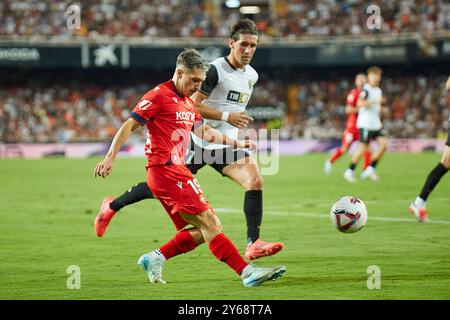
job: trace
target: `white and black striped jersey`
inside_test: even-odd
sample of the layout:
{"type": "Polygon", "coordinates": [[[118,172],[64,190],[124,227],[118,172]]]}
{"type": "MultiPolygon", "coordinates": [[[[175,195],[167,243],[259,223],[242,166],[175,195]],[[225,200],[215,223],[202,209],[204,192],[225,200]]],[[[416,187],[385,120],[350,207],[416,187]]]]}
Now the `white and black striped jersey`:
{"type": "MultiPolygon", "coordinates": [[[[258,79],[258,74],[249,64],[243,69],[238,69],[231,64],[226,57],[221,57],[210,63],[210,67],[207,72],[205,81],[202,83],[200,91],[208,97],[202,102],[207,106],[223,112],[241,112],[245,110],[252,93],[254,86],[258,79]]],[[[233,139],[237,139],[238,135],[238,129],[227,122],[219,120],[204,119],[204,124],[208,125],[233,139]]],[[[204,149],[216,149],[229,147],[221,144],[213,144],[205,141],[193,134],[192,135],[193,141],[204,149]]]]}
{"type": "MultiPolygon", "coordinates": [[[[362,107],[359,109],[357,123],[357,128],[366,129],[372,131],[381,130],[382,126],[380,117],[381,107],[381,102],[379,103],[370,105],[369,107],[362,107]]],[[[381,99],[382,97],[382,90],[378,87],[373,87],[368,84],[365,84],[359,96],[362,97],[367,101],[381,99]]]]}

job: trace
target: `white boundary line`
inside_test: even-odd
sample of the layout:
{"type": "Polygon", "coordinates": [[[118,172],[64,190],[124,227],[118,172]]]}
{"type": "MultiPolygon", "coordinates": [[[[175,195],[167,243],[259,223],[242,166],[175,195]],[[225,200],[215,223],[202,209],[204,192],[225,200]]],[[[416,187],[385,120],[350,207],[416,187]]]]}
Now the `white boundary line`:
{"type": "MultiPolygon", "coordinates": [[[[330,216],[326,214],[315,213],[311,212],[303,212],[293,211],[287,212],[279,211],[265,210],[264,214],[272,215],[287,216],[295,216],[309,218],[330,219],[330,216]]],[[[380,221],[391,222],[410,222],[419,223],[415,219],[411,218],[395,218],[387,217],[369,216],[368,220],[380,221]]],[[[229,213],[243,213],[242,210],[230,208],[215,208],[214,210],[218,212],[229,213]]],[[[430,222],[424,224],[432,223],[433,224],[445,224],[450,225],[450,220],[430,220],[430,222]]]]}

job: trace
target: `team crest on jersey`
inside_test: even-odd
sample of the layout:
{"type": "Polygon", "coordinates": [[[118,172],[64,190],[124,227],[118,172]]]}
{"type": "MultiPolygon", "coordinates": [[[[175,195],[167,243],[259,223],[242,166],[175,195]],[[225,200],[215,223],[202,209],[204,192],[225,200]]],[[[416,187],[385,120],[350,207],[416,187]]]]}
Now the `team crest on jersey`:
{"type": "Polygon", "coordinates": [[[144,99],[145,100],[143,100],[139,103],[138,108],[141,110],[147,110],[152,104],[152,102],[144,99]]]}
{"type": "Polygon", "coordinates": [[[175,97],[172,98],[174,102],[178,104],[179,102],[177,98],[175,97]]]}
{"type": "Polygon", "coordinates": [[[183,182],[177,182],[177,186],[181,189],[183,188],[182,183],[183,182]]]}

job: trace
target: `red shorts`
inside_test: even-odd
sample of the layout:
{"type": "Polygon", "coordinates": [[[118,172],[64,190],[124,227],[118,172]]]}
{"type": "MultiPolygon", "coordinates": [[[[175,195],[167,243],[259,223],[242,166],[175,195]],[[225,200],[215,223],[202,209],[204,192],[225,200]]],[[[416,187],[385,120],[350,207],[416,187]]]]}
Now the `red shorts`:
{"type": "Polygon", "coordinates": [[[341,144],[342,146],[346,146],[348,147],[354,142],[359,140],[359,132],[357,129],[353,130],[350,130],[346,129],[343,134],[341,144]]]}
{"type": "Polygon", "coordinates": [[[183,213],[195,215],[210,209],[209,203],[203,193],[200,185],[186,166],[182,165],[165,165],[163,166],[152,166],[147,169],[147,183],[153,194],[161,203],[172,220],[177,230],[182,230],[188,223],[178,213],[183,213]]]}

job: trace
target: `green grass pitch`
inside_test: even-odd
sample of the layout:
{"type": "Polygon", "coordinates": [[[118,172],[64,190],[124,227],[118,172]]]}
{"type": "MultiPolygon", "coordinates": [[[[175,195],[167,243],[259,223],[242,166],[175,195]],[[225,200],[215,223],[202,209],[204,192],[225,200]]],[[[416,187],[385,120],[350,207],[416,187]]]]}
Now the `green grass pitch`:
{"type": "MultiPolygon", "coordinates": [[[[144,180],[144,159],[118,159],[112,174],[108,179],[93,179],[93,169],[99,158],[80,160],[55,159],[35,160],[0,160],[1,191],[0,196],[0,299],[282,299],[450,299],[450,177],[445,176],[429,198],[428,207],[432,223],[419,225],[407,212],[408,204],[419,192],[428,173],[440,159],[440,154],[422,154],[389,154],[379,163],[380,182],[360,181],[352,186],[342,179],[342,173],[350,161],[348,155],[337,161],[331,176],[325,176],[322,169],[327,154],[314,154],[298,157],[281,157],[279,174],[265,177],[262,239],[269,241],[284,241],[285,249],[275,256],[256,261],[259,266],[286,265],[287,271],[281,279],[255,288],[244,288],[240,279],[226,265],[215,260],[205,245],[188,254],[166,261],[164,272],[167,286],[150,284],[145,273],[135,265],[139,256],[160,246],[172,237],[175,230],[158,201],[147,200],[126,208],[116,215],[104,237],[98,239],[93,232],[93,221],[104,195],[119,195],[133,184],[144,180]],[[355,195],[364,200],[368,208],[369,218],[366,227],[356,234],[343,234],[334,229],[328,215],[333,202],[344,195],[355,195]],[[381,273],[381,288],[368,290],[368,266],[379,266],[381,273]],[[80,266],[80,290],[68,290],[69,265],[80,266]]],[[[204,168],[197,176],[208,199],[217,210],[225,232],[235,243],[242,254],[245,247],[245,219],[242,212],[243,192],[239,186],[215,173],[211,168],[204,168]]]]}

